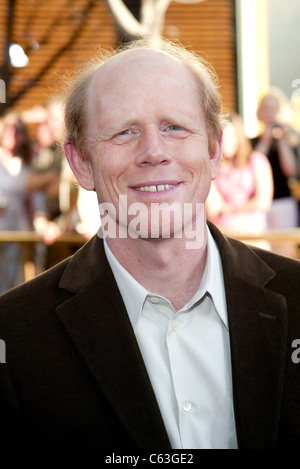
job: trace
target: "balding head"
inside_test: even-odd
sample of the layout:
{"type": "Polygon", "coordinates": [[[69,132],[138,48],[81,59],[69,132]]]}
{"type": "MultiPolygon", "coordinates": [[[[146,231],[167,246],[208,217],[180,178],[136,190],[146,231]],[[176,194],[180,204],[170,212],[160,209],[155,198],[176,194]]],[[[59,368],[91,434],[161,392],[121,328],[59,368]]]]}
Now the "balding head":
{"type": "MultiPolygon", "coordinates": [[[[89,117],[92,106],[99,105],[99,100],[105,96],[105,91],[109,85],[112,76],[119,80],[121,90],[122,80],[128,80],[126,73],[130,69],[131,73],[143,67],[145,78],[153,64],[147,68],[147,55],[152,54],[160,54],[162,62],[171,61],[179,67],[183,67],[192,74],[198,87],[200,100],[206,123],[210,148],[213,148],[222,128],[223,119],[221,101],[218,89],[216,74],[208,64],[195,54],[167,41],[162,41],[158,47],[147,40],[140,40],[126,45],[122,48],[100,57],[96,56],[70,85],[67,90],[65,103],[66,107],[65,121],[66,125],[66,140],[70,141],[81,153],[83,157],[88,158],[87,139],[87,131],[89,124],[89,117]],[[101,88],[98,92],[95,102],[95,83],[101,84],[101,88]]],[[[138,89],[134,90],[138,94],[138,89]]]]}

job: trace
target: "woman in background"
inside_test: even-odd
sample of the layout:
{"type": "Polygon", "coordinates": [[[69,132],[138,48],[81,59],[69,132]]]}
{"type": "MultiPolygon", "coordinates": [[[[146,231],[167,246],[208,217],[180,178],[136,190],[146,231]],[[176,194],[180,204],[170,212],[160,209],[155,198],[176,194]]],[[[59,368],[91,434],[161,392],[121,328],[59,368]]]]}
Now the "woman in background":
{"type": "Polygon", "coordinates": [[[273,193],[273,184],[271,167],[266,157],[261,153],[253,151],[249,140],[245,135],[243,123],[240,116],[233,114],[225,128],[223,134],[222,152],[223,158],[218,176],[212,183],[211,189],[206,206],[208,218],[223,231],[229,232],[233,234],[262,234],[266,229],[266,216],[271,204],[273,193]]]}
{"type": "MultiPolygon", "coordinates": [[[[35,173],[30,167],[32,154],[32,145],[25,125],[17,114],[10,112],[3,119],[3,123],[0,140],[0,231],[13,231],[28,230],[32,229],[32,216],[30,200],[30,194],[35,191],[49,191],[53,190],[53,185],[58,184],[57,174],[52,171],[44,174],[35,173]]],[[[23,281],[23,266],[20,245],[17,243],[6,243],[0,245],[0,294],[23,281]]]]}
{"type": "Polygon", "coordinates": [[[266,155],[271,165],[274,187],[274,192],[272,204],[268,214],[267,223],[269,229],[283,229],[297,227],[299,223],[298,203],[291,195],[289,185],[289,180],[296,177],[298,172],[298,161],[297,149],[299,146],[299,136],[288,123],[291,119],[291,107],[287,99],[280,89],[272,87],[267,94],[262,97],[257,110],[257,116],[264,127],[262,134],[251,140],[252,145],[254,149],[266,155]]]}

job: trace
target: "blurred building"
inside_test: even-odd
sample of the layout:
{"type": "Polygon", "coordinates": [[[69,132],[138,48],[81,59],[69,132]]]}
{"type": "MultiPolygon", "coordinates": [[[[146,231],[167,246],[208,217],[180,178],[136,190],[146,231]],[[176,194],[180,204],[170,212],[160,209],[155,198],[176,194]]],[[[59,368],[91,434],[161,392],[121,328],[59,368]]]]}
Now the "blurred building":
{"type": "MultiPolygon", "coordinates": [[[[105,49],[115,47],[118,41],[119,33],[114,20],[104,0],[81,0],[41,2],[34,0],[0,0],[0,76],[7,84],[7,106],[12,104],[15,108],[23,110],[45,102],[52,94],[56,94],[61,86],[63,76],[78,68],[96,52],[97,48],[101,47],[105,49]],[[20,53],[20,61],[24,60],[24,54],[28,58],[26,65],[18,68],[12,65],[8,54],[9,44],[19,44],[25,54],[20,53]]],[[[187,4],[171,1],[165,17],[163,35],[168,38],[178,40],[203,55],[215,68],[220,78],[225,107],[236,109],[237,104],[236,47],[235,1],[231,0],[207,0],[197,3],[187,4]]],[[[126,3],[136,15],[140,1],[127,0],[126,3]]]]}

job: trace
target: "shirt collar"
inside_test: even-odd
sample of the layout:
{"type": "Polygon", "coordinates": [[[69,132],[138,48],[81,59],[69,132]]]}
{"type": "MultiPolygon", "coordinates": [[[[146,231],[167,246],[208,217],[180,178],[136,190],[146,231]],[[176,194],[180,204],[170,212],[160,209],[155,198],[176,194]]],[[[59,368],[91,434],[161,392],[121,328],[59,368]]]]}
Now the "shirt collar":
{"type": "MultiPolygon", "coordinates": [[[[219,251],[215,241],[212,236],[207,226],[208,235],[207,250],[207,260],[205,270],[199,288],[195,294],[180,311],[189,311],[207,292],[211,296],[217,313],[225,326],[228,330],[228,323],[225,292],[222,266],[219,251]]],[[[107,244],[105,238],[103,238],[105,252],[110,266],[113,273],[132,325],[135,328],[141,313],[145,301],[148,295],[154,295],[137,282],[118,261],[107,244]]]]}
{"type": "Polygon", "coordinates": [[[134,329],[139,318],[146,298],[149,293],[141,284],[139,284],[119,262],[114,255],[107,244],[105,238],[103,238],[105,252],[114,276],[121,295],[126,309],[131,322],[134,329]]]}

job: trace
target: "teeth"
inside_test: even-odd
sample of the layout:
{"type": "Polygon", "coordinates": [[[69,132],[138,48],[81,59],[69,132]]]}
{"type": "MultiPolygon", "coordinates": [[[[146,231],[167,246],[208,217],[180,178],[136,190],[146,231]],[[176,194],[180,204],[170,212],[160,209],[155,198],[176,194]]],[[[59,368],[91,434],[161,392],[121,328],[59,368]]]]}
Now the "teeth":
{"type": "Polygon", "coordinates": [[[137,188],[137,190],[142,191],[150,192],[154,192],[161,191],[169,189],[174,186],[171,184],[160,184],[162,185],[158,185],[142,186],[137,188]]]}

